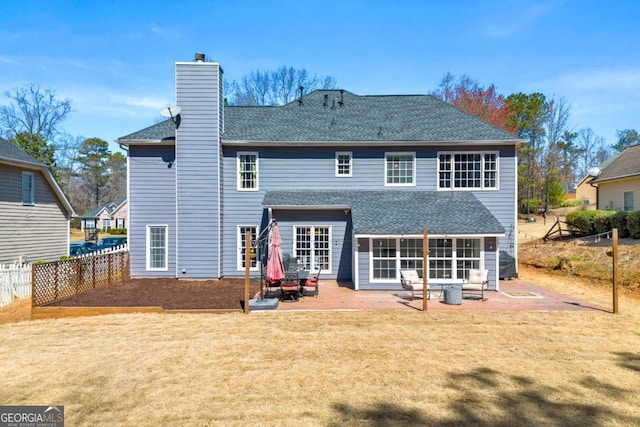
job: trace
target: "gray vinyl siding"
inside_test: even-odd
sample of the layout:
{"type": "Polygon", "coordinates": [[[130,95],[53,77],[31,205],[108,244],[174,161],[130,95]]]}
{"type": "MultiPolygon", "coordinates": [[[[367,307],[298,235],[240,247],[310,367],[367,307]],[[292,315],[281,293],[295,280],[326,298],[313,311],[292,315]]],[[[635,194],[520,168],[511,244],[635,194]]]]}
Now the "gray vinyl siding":
{"type": "Polygon", "coordinates": [[[181,123],[176,133],[177,243],[177,270],[180,278],[220,278],[219,259],[220,223],[219,192],[220,163],[219,150],[219,131],[221,127],[221,78],[219,66],[214,63],[194,63],[176,63],[176,85],[177,103],[181,108],[181,123]]]}
{"type": "Polygon", "coordinates": [[[128,196],[129,212],[128,239],[130,250],[130,269],[132,277],[176,277],[175,248],[176,223],[175,218],[176,207],[175,178],[175,157],[173,145],[159,146],[139,146],[131,145],[129,149],[129,192],[128,196]],[[167,225],[168,255],[167,271],[147,271],[146,249],[147,243],[146,229],[148,225],[167,225]]]}
{"type": "Polygon", "coordinates": [[[51,261],[57,260],[68,253],[69,232],[67,214],[42,172],[1,164],[0,169],[0,230],[0,263],[12,263],[20,259],[31,262],[36,260],[51,261]],[[34,173],[34,206],[22,206],[22,171],[34,173]]]}
{"type": "MultiPolygon", "coordinates": [[[[391,145],[387,147],[358,148],[320,147],[306,148],[225,146],[223,164],[225,175],[223,183],[224,216],[223,225],[223,276],[238,276],[243,274],[237,267],[237,224],[263,227],[267,224],[267,212],[260,207],[266,190],[282,190],[313,189],[317,190],[354,189],[381,190],[386,188],[396,190],[437,190],[437,152],[442,151],[453,151],[450,146],[432,147],[396,147],[391,145]],[[416,186],[402,187],[386,187],[384,182],[385,152],[404,152],[416,153],[416,186]],[[239,151],[257,152],[259,160],[259,191],[237,191],[237,155],[239,151]],[[352,177],[335,177],[335,155],[335,151],[352,151],[352,177]]],[[[516,172],[514,147],[468,146],[468,151],[499,151],[499,190],[473,191],[477,198],[490,209],[506,230],[506,236],[497,238],[498,248],[513,253],[516,235],[515,228],[516,172]]],[[[336,259],[337,249],[332,247],[332,277],[344,280],[351,279],[353,268],[353,253],[344,255],[346,248],[351,248],[351,229],[346,220],[340,225],[322,222],[323,215],[329,215],[329,211],[320,212],[312,210],[275,210],[272,215],[277,219],[283,239],[283,251],[293,253],[293,224],[322,225],[332,225],[332,246],[339,245],[342,256],[336,259]]],[[[400,289],[399,283],[369,283],[369,264],[368,239],[360,239],[356,258],[360,289],[400,289]]],[[[496,284],[495,254],[485,251],[485,266],[489,270],[493,288],[496,284]]],[[[459,146],[455,151],[465,151],[459,146]]]]}

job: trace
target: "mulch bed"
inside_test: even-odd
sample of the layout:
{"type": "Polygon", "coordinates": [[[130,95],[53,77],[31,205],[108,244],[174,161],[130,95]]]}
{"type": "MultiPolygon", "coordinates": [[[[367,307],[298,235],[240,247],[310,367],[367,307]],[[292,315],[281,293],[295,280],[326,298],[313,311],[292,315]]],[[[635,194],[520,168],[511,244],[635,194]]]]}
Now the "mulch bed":
{"type": "MultiPolygon", "coordinates": [[[[123,282],[88,291],[65,300],[48,305],[49,306],[82,307],[131,307],[158,306],[168,310],[175,309],[243,309],[245,279],[199,280],[195,281],[166,278],[156,279],[133,279],[123,282]]],[[[260,282],[253,279],[250,283],[250,298],[254,297],[260,290],[260,282]]]]}

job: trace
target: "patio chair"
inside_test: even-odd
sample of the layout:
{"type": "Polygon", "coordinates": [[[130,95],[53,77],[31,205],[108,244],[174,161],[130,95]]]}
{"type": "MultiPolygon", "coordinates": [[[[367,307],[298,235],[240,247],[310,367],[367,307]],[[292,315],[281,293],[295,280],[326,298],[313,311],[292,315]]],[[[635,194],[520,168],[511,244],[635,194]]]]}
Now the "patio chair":
{"type": "MultiPolygon", "coordinates": [[[[411,291],[411,298],[414,299],[415,297],[415,292],[419,291],[421,296],[423,292],[423,279],[419,277],[417,270],[401,270],[401,280],[402,288],[411,291]]],[[[430,288],[427,282],[427,299],[430,299],[430,288]]]]}
{"type": "Polygon", "coordinates": [[[300,294],[301,287],[299,281],[299,277],[297,272],[286,271],[285,276],[281,281],[280,285],[281,293],[281,301],[298,301],[300,294]]]}
{"type": "Polygon", "coordinates": [[[305,293],[309,288],[313,292],[310,294],[317,298],[319,291],[319,278],[321,270],[319,268],[317,271],[313,271],[309,272],[308,278],[304,282],[301,287],[301,292],[303,296],[305,293]]]}
{"type": "Polygon", "coordinates": [[[484,291],[488,289],[488,277],[489,271],[487,270],[469,269],[469,277],[462,283],[462,288],[463,298],[465,293],[471,293],[480,294],[482,301],[485,301],[484,295],[484,291]]]}

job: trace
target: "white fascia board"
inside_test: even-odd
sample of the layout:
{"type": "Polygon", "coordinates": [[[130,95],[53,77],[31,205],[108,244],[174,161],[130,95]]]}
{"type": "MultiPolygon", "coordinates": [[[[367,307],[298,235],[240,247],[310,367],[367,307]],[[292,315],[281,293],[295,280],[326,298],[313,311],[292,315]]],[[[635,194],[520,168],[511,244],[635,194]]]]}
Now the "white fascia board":
{"type": "MultiPolygon", "coordinates": [[[[501,233],[496,234],[492,233],[484,234],[435,234],[429,233],[428,236],[430,238],[475,238],[498,237],[503,237],[507,234],[501,233]]],[[[423,238],[423,234],[406,234],[402,233],[390,234],[369,234],[356,234],[355,237],[356,239],[361,238],[395,238],[400,237],[410,239],[419,239],[423,238]]]]}
{"type": "Polygon", "coordinates": [[[120,145],[130,146],[131,145],[175,145],[175,137],[172,139],[167,139],[161,140],[157,139],[123,140],[117,140],[116,142],[120,145]]]}
{"type": "Polygon", "coordinates": [[[317,205],[319,206],[311,205],[262,205],[262,209],[283,210],[320,210],[347,209],[351,209],[351,205],[317,205]]]}

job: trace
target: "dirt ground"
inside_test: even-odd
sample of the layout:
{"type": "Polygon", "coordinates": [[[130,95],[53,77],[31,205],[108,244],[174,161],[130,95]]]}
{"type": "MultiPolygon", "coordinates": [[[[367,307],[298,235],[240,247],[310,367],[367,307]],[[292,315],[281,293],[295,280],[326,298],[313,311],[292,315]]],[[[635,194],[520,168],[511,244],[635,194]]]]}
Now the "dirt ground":
{"type": "MultiPolygon", "coordinates": [[[[143,306],[159,306],[166,310],[177,309],[240,309],[243,307],[245,279],[229,279],[196,281],[171,279],[133,279],[124,282],[86,292],[65,300],[49,305],[53,306],[86,307],[107,306],[122,306],[126,307],[143,306]]],[[[253,280],[250,283],[250,295],[252,296],[259,292],[260,282],[253,280]]]]}

